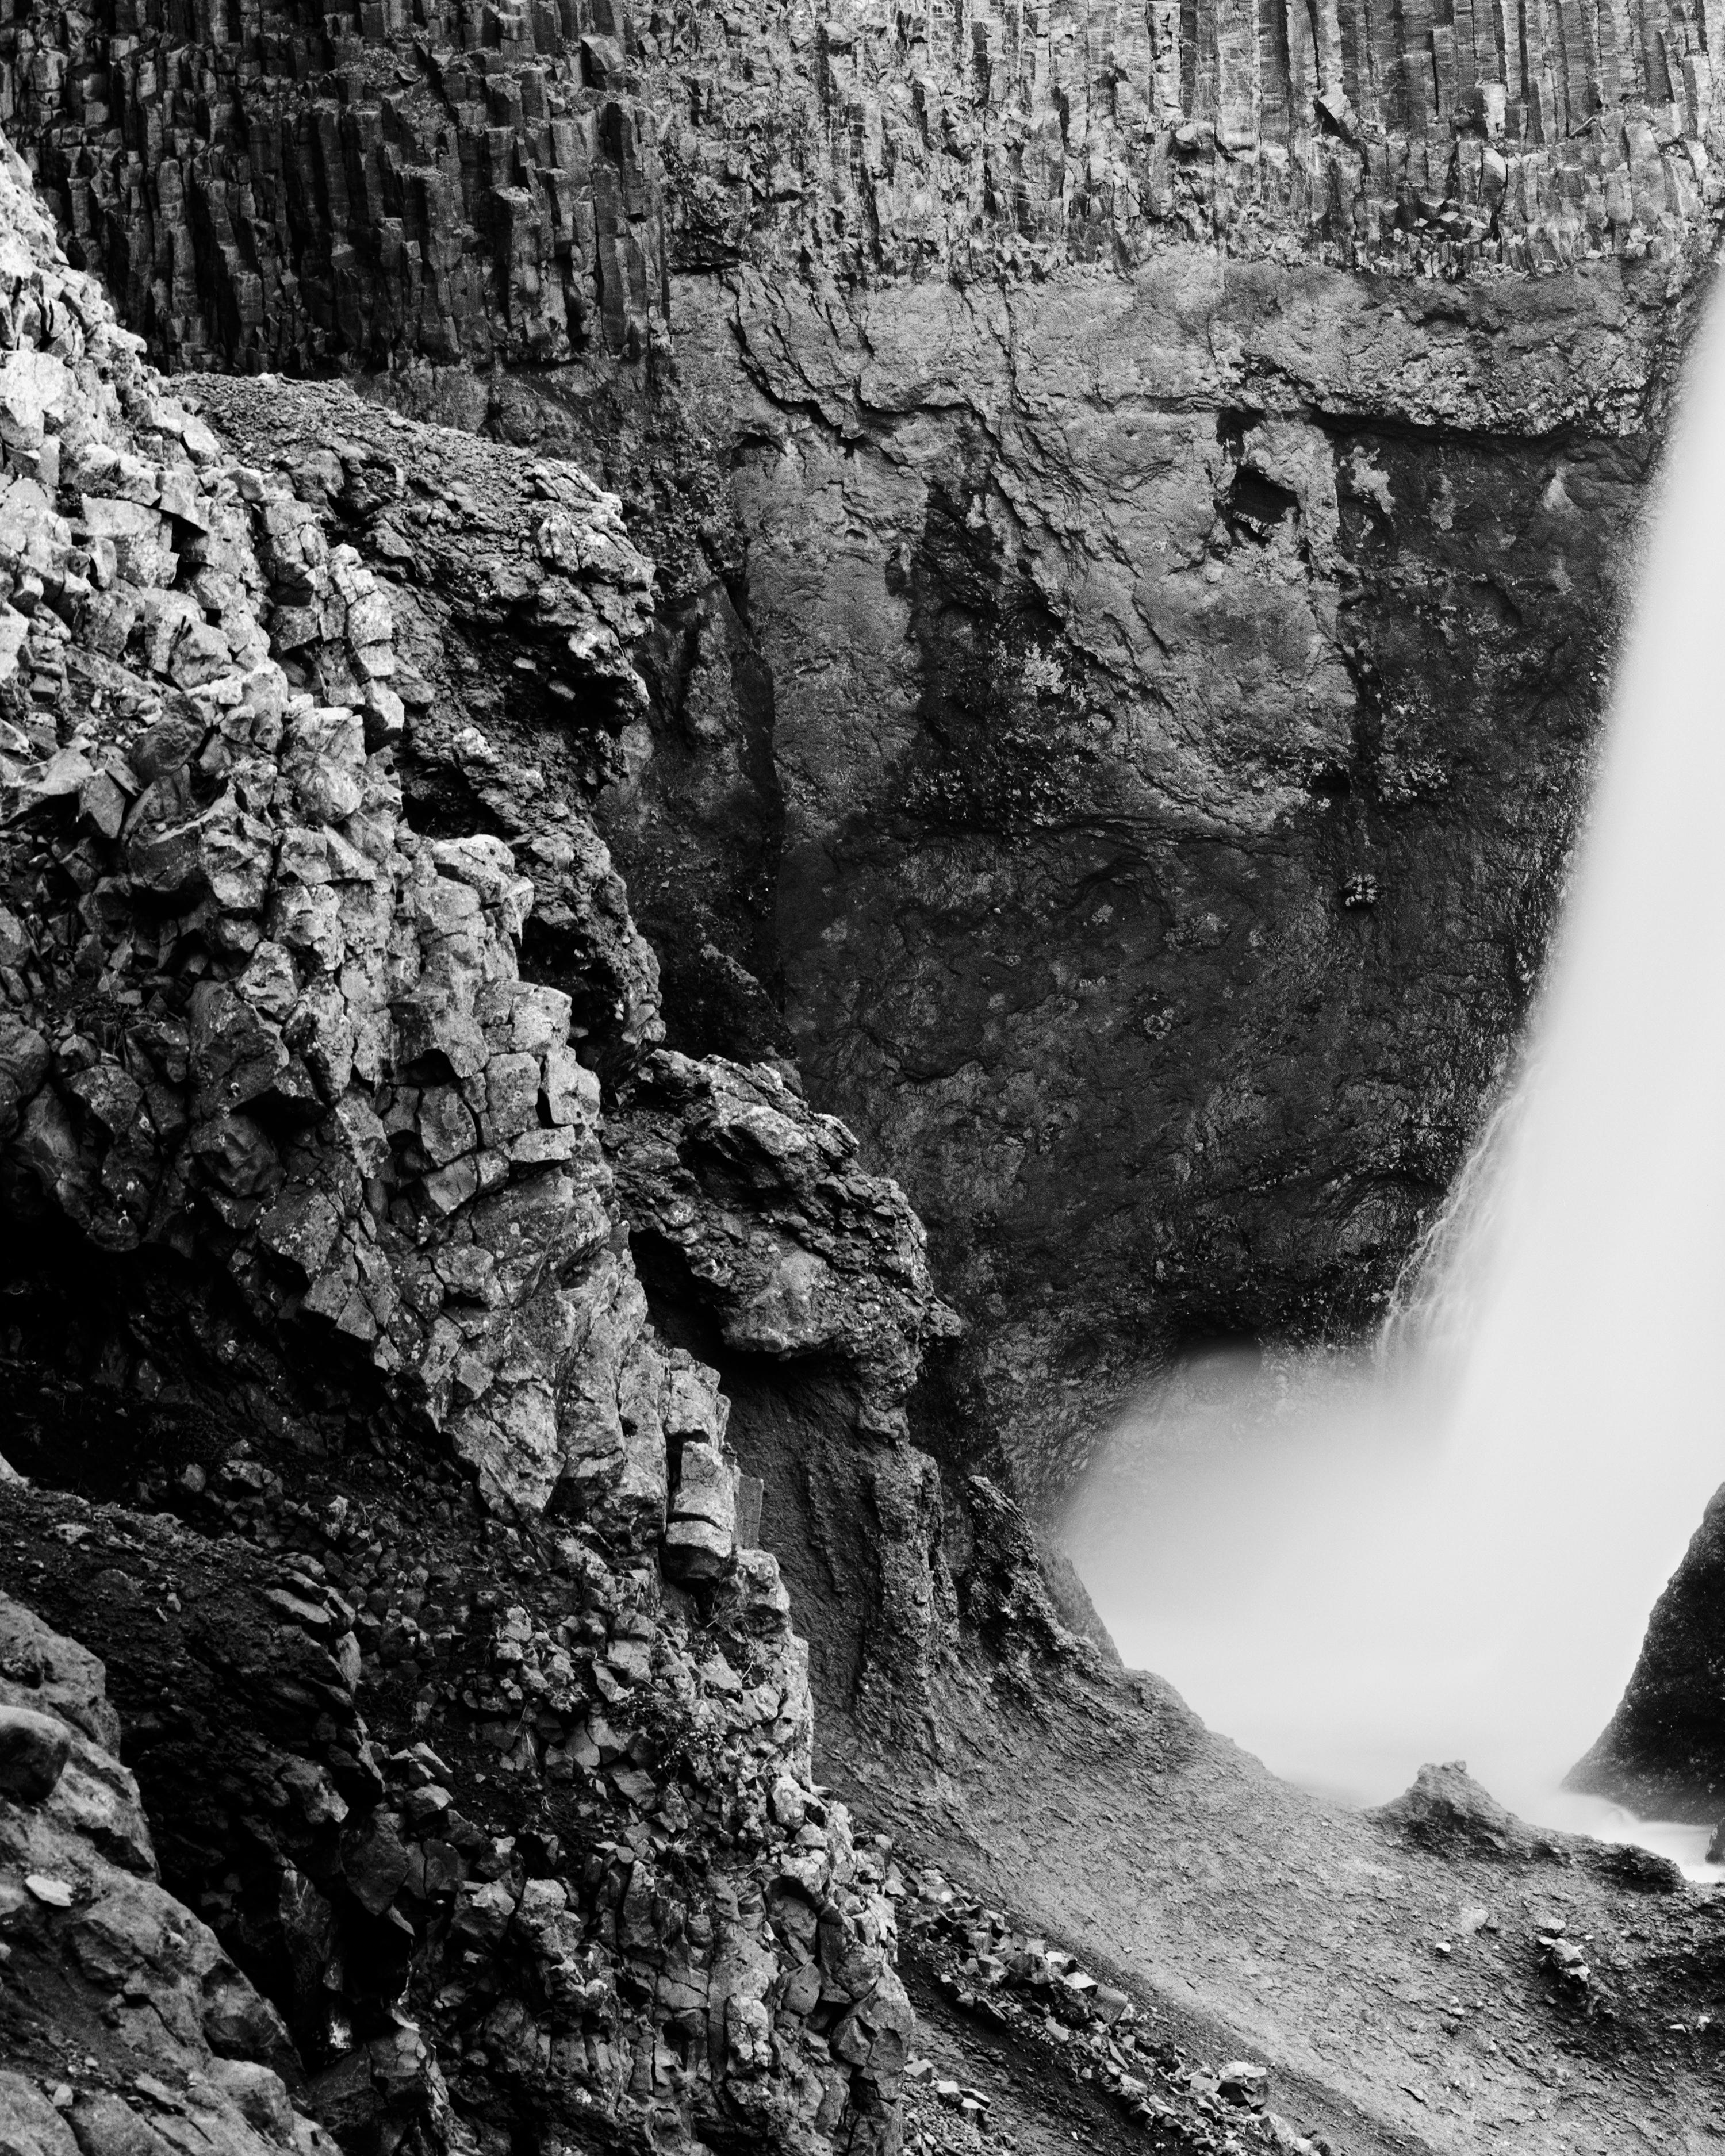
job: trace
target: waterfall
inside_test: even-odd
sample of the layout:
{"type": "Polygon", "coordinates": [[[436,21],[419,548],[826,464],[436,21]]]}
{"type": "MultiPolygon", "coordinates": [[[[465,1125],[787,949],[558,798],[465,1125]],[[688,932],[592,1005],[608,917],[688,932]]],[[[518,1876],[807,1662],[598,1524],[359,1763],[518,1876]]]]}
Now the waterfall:
{"type": "Polygon", "coordinates": [[[1234,1353],[1189,1363],[1122,1420],[1072,1511],[1068,1543],[1127,1660],[1169,1676],[1206,1719],[1286,1774],[1359,1801],[1381,1801],[1407,1784],[1422,1759],[1461,1758],[1504,1801],[1556,1825],[1579,1817],[1557,1784],[1610,1716],[1635,1658],[1649,1611],[1725,1471],[1725,316],[1719,306],[1695,350],[1656,492],[1639,594],[1558,934],[1516,1069],[1372,1356],[1234,1353]]]}

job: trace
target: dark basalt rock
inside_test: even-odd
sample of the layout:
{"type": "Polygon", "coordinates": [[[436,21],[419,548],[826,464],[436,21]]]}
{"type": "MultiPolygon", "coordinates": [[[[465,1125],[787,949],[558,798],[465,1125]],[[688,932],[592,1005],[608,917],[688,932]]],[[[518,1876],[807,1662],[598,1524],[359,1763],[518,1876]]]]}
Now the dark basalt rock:
{"type": "MultiPolygon", "coordinates": [[[[578,4],[431,12],[413,33],[375,8],[206,20],[28,7],[4,33],[12,126],[69,232],[165,363],[351,371],[404,409],[581,459],[616,488],[662,579],[641,706],[540,771],[593,792],[595,817],[657,956],[670,1047],[801,1064],[813,1098],[855,1127],[927,1219],[943,1291],[973,1327],[950,1358],[972,1447],[1004,1444],[1023,1493],[1050,1497],[1081,1468],[1095,1426],[1187,1336],[1346,1327],[1368,1318],[1459,1158],[1537,970],[1608,670],[1625,564],[1725,170],[1701,26],[1652,0],[1622,52],[1529,28],[1513,51],[1418,11],[1368,28],[1350,0],[1320,29],[1302,9],[970,11],[952,38],[916,13],[578,4]]],[[[449,527],[380,512],[366,476],[303,462],[295,491],[327,490],[374,569],[401,558],[422,590],[411,664],[432,680],[435,632],[458,628],[449,690],[510,760],[512,689],[543,696],[495,647],[498,629],[531,642],[530,610],[476,596],[449,527]]],[[[485,803],[511,829],[508,780],[435,748],[406,784],[428,830],[485,803]]],[[[583,909],[541,900],[529,937],[544,978],[576,982],[583,909]]],[[[269,1174],[237,1128],[210,1153],[242,1181],[269,1174]]],[[[146,872],[186,873],[171,820],[146,872]]]]}
{"type": "Polygon", "coordinates": [[[1606,1729],[1567,1778],[1566,1787],[1615,1798],[1643,1817],[1671,1818],[1712,1825],[1725,1817],[1725,1488],[1712,1497],[1681,1561],[1651,1614],[1641,1651],[1620,1703],[1606,1729]]]}
{"type": "MultiPolygon", "coordinates": [[[[169,397],[6,176],[0,654],[0,1168],[7,1204],[4,1443],[34,1486],[0,1480],[0,1521],[30,1595],[105,1655],[167,1874],[215,1939],[204,2044],[242,2068],[292,2037],[305,2097],[354,2156],[567,2145],[891,2152],[911,2025],[896,1963],[892,1848],[856,1834],[814,1762],[876,1815],[1111,1922],[1122,1871],[1231,1869],[1291,1818],[1156,1681],[1123,1674],[1022,1509],[1077,1471],[1096,1419],[1186,1332],[1348,1324],[1369,1312],[1455,1163],[1532,978],[1586,766],[1633,528],[1721,197],[1704,24],[1642,10],[1633,67],[1527,33],[1515,56],[1414,10],[1365,29],[1358,13],[968,8],[950,42],[915,12],[614,3],[179,14],[23,8],[0,35],[8,113],[70,239],[165,364],[234,369],[169,397]]],[[[1537,1840],[1448,1769],[1348,1841],[1369,1872],[1390,1830],[1425,1921],[1451,1905],[1450,1867],[1580,1871],[1597,1920],[1668,1873],[1537,1840]]],[[[1048,2041],[1081,2041],[1138,2124],[1204,2145],[1217,2077],[1119,2044],[1041,1915],[1012,1952],[1032,1993],[1075,1977],[1048,2041]]],[[[955,2000],[1022,1929],[999,1909],[941,1932],[955,2000]]],[[[1645,2033],[1686,1998],[1676,1947],[1640,1993],[1626,1941],[1611,1982],[1645,2033]]],[[[1333,1967],[1361,1953],[1387,1983],[1404,1949],[1308,1902],[1333,1967]]],[[[131,2131],[80,2067],[70,2117],[90,2146],[131,2131]]],[[[1164,1879],[1142,1904],[1170,1942],[1193,1923],[1164,1879]]],[[[1396,2120],[1407,2054],[1358,2067],[1396,2120]]],[[[238,2076],[243,2114],[290,2133],[269,2086],[238,2076]]],[[[124,1806],[102,1828],[112,1860],[147,1860],[124,1806]]],[[[1224,2132],[1311,2145],[1236,2104],[1224,2132]]],[[[1248,1921],[1217,1892],[1204,1936],[1248,1921]]]]}
{"type": "Polygon", "coordinates": [[[51,1794],[64,1770],[69,1755],[70,1738],[64,1726],[54,1719],[27,1708],[0,1706],[0,1794],[24,1804],[40,1803],[51,1794]]]}
{"type": "MultiPolygon", "coordinates": [[[[0,562],[0,775],[12,1103],[0,1166],[8,1209],[8,1361],[0,1512],[8,1576],[107,1661],[169,1879],[203,1917],[205,2041],[223,2058],[280,2061],[352,2156],[605,2131],[609,2141],[889,2150],[910,2025],[877,1850],[855,1846],[844,1807],[814,1789],[806,1654],[772,1557],[737,1545],[737,1467],[716,1372],[654,1334],[604,1142],[602,1078],[625,1081],[650,1045],[655,973],[575,787],[552,789],[421,678],[421,767],[449,770],[439,824],[417,829],[395,760],[404,728],[395,598],[325,524],[338,490],[410,526],[432,470],[480,479],[500,506],[495,555],[443,568],[438,598],[468,637],[499,639],[525,613],[551,680],[511,714],[523,739],[593,741],[640,695],[627,656],[645,620],[651,573],[592,482],[337,400],[299,409],[295,478],[235,455],[145,367],[93,284],[64,263],[13,159],[0,172],[0,239],[13,264],[0,388],[11,549],[0,562]],[[535,905],[561,913],[572,992],[521,974],[523,926],[535,905]],[[821,1937],[768,1913],[793,1887],[821,1937]],[[818,1958],[820,1981],[782,2011],[790,1977],[818,1958]],[[543,894],[497,826],[542,864],[543,894]]],[[[747,1250],[753,1344],[771,1357],[819,1352],[848,1371],[883,1444],[903,1447],[903,1399],[934,1302],[916,1220],[893,1187],[853,1170],[837,1203],[824,1186],[855,1146],[775,1076],[681,1064],[710,1145],[744,1171],[773,1168],[756,1201],[780,1231],[747,1250]]],[[[92,1851],[143,1872],[155,1861],[130,1779],[102,1799],[79,1751],[50,1787],[59,1723],[7,1697],[1,1812],[70,1804],[92,1851]]],[[[0,1670],[44,1694],[82,1676],[85,1722],[110,1717],[88,1680],[100,1665],[18,1614],[0,1670]]],[[[101,2054],[67,2088],[100,2111],[101,2054]]]]}

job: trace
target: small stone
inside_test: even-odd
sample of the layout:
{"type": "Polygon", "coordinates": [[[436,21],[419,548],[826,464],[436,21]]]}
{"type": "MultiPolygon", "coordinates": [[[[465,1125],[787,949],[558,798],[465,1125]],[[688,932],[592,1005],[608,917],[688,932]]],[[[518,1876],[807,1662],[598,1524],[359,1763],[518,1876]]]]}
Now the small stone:
{"type": "Polygon", "coordinates": [[[25,1884],[29,1892],[39,1901],[49,1907],[63,1909],[71,1907],[74,1900],[74,1890],[69,1883],[56,1877],[43,1874],[27,1875],[25,1884]]]}
{"type": "Polygon", "coordinates": [[[625,1799],[643,1811],[649,1809],[658,1793],[657,1784],[644,1770],[629,1768],[614,1768],[610,1770],[611,1780],[625,1799]]]}
{"type": "Polygon", "coordinates": [[[450,1792],[435,1783],[424,1785],[408,1793],[403,1800],[403,1808],[409,1825],[417,1830],[437,1824],[448,1814],[452,1802],[450,1792]]]}
{"type": "Polygon", "coordinates": [[[1262,2109],[1267,2100],[1269,2083],[1268,2068],[1255,2062],[1235,2060],[1222,2066],[1218,2076],[1218,2092],[1225,2101],[1252,2109],[1262,2109]]]}

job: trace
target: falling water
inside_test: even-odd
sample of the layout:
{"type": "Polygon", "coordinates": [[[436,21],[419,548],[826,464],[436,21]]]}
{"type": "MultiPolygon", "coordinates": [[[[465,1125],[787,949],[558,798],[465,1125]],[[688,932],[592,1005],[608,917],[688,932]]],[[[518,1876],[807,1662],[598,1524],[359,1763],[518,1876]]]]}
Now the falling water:
{"type": "Polygon", "coordinates": [[[1634,1662],[1648,1613],[1725,1469],[1725,319],[1719,306],[1697,348],[1665,465],[1637,608],[1558,937],[1519,1065],[1374,1357],[1228,1355],[1189,1364],[1121,1422],[1068,1523],[1072,1552],[1128,1661],[1166,1673],[1206,1717],[1286,1774],[1358,1800],[1379,1801],[1406,1784],[1420,1760],[1461,1757],[1502,1798],[1553,1824],[1581,1823],[1557,1784],[1611,1713],[1634,1662]]]}

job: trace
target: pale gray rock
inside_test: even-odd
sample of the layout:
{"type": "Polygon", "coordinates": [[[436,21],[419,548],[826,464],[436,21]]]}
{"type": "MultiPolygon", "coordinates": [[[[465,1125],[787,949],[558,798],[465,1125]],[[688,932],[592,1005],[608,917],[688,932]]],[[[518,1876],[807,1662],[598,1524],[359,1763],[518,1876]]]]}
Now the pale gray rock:
{"type": "Polygon", "coordinates": [[[65,1724],[55,1717],[23,1707],[0,1705],[0,1794],[22,1803],[38,1804],[50,1797],[64,1772],[71,1749],[71,1732],[65,1724]]]}

